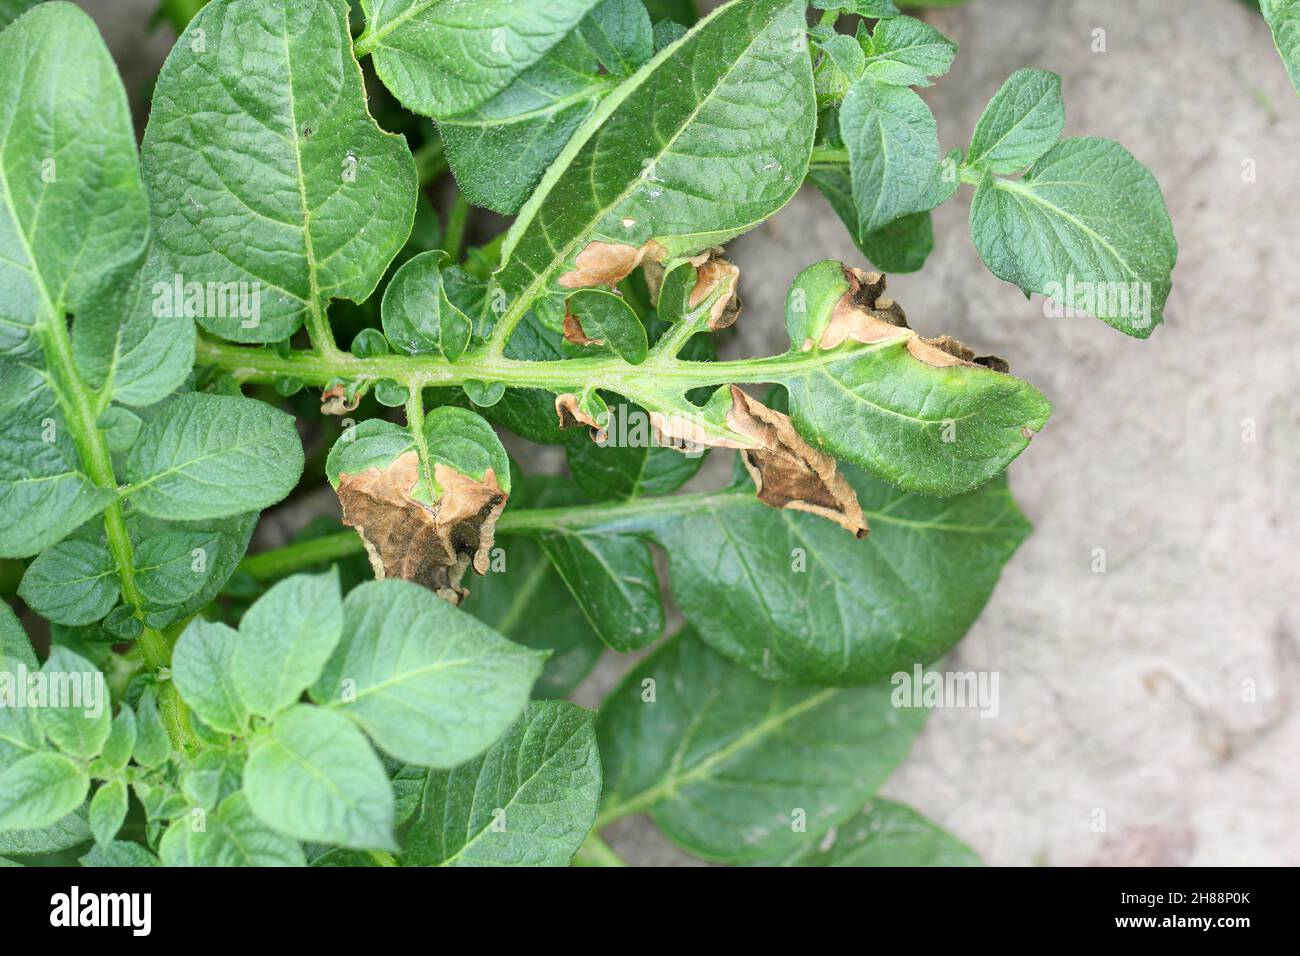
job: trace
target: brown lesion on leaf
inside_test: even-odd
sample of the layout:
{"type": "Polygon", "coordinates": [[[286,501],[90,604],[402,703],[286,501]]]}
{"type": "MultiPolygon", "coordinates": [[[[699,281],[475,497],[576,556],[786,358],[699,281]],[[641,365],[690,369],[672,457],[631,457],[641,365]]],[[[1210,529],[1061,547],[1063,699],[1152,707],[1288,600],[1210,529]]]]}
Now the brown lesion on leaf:
{"type": "Polygon", "coordinates": [[[600,442],[605,440],[606,432],[593,417],[581,408],[578,397],[572,393],[565,393],[556,396],[555,405],[559,428],[565,429],[578,425],[588,426],[590,430],[590,437],[595,441],[600,442]]]}
{"type": "Polygon", "coordinates": [[[725,414],[725,429],[709,429],[699,420],[688,416],[651,413],[650,418],[658,444],[685,452],[706,447],[736,448],[755,485],[758,498],[771,507],[804,511],[832,520],[861,539],[869,530],[854,489],[838,470],[836,460],[808,444],[798,433],[789,417],[756,401],[737,386],[730,385],[731,406],[725,414]]]}
{"type": "Polygon", "coordinates": [[[385,468],[372,467],[360,473],[339,475],[338,492],[345,525],[355,528],[362,540],[377,579],[396,578],[420,584],[456,606],[470,593],[460,584],[467,568],[481,575],[487,572],[496,523],[508,499],[490,468],[480,481],[441,463],[434,463],[434,478],[443,492],[433,505],[412,498],[411,492],[422,474],[416,451],[407,451],[385,468]]]}
{"type": "Polygon", "coordinates": [[[718,331],[734,324],[741,312],[741,302],[736,293],[740,272],[739,268],[729,261],[721,258],[710,258],[696,266],[697,277],[696,282],[688,298],[688,307],[692,310],[717,291],[718,297],[711,307],[708,327],[709,331],[718,331]]]}
{"type": "Polygon", "coordinates": [[[586,245],[577,255],[573,269],[560,276],[558,282],[562,287],[574,289],[603,286],[613,287],[646,260],[657,261],[663,258],[665,251],[656,241],[650,240],[640,246],[594,240],[586,245]]]}
{"type": "Polygon", "coordinates": [[[321,414],[340,416],[350,413],[358,407],[360,400],[360,395],[348,396],[344,385],[336,385],[322,391],[321,414]]]}
{"type": "Polygon", "coordinates": [[[566,301],[566,307],[563,322],[563,335],[565,340],[572,344],[580,346],[601,346],[605,344],[604,339],[592,339],[587,336],[581,324],[580,318],[572,312],[566,301]]]}
{"type": "MultiPolygon", "coordinates": [[[[910,355],[920,361],[939,368],[953,366],[982,367],[1004,373],[1009,371],[1009,364],[997,356],[976,356],[974,351],[953,337],[945,335],[927,339],[912,331],[903,310],[893,299],[885,297],[886,276],[879,272],[869,272],[846,266],[843,273],[850,287],[837,303],[819,344],[822,349],[834,348],[847,340],[870,344],[897,337],[904,331],[910,333],[906,346],[910,355]]],[[[804,343],[805,351],[811,343],[804,343]]]]}
{"type": "Polygon", "coordinates": [[[731,390],[733,404],[727,416],[727,424],[738,433],[752,440],[754,445],[740,450],[741,460],[755,483],[759,499],[773,507],[804,511],[830,519],[859,538],[867,536],[868,527],[854,489],[838,470],[835,459],[808,444],[798,433],[789,417],[758,402],[733,384],[731,390]]]}

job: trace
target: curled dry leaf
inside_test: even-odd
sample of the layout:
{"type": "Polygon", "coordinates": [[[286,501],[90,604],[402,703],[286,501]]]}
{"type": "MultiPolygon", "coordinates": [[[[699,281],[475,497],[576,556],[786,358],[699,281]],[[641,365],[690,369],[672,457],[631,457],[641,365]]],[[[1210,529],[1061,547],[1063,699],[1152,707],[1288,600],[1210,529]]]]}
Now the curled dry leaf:
{"type": "Polygon", "coordinates": [[[582,408],[578,396],[572,393],[565,393],[556,396],[555,405],[559,427],[565,429],[578,425],[588,426],[591,430],[590,434],[592,439],[599,442],[605,439],[605,431],[591,414],[582,408]]]}
{"type": "Polygon", "coordinates": [[[657,261],[663,257],[665,250],[652,239],[639,247],[620,243],[611,243],[597,240],[589,243],[576,257],[574,269],[560,276],[557,283],[566,288],[575,289],[599,286],[613,287],[647,259],[657,261]]]}
{"type": "MultiPolygon", "coordinates": [[[[846,266],[843,271],[850,286],[836,305],[831,318],[818,344],[823,349],[834,348],[849,339],[867,344],[898,337],[903,329],[910,334],[906,347],[913,357],[937,368],[958,365],[986,367],[1004,373],[1009,371],[1009,364],[997,356],[978,356],[968,347],[953,337],[945,335],[930,339],[923,338],[911,330],[903,310],[894,300],[884,297],[886,278],[883,273],[866,271],[846,266]]],[[[804,342],[804,350],[811,349],[813,342],[804,342]]]]}
{"type": "Polygon", "coordinates": [[[345,525],[355,528],[364,544],[377,579],[400,578],[429,588],[442,598],[457,606],[469,593],[460,583],[469,566],[481,575],[487,572],[495,526],[509,496],[501,489],[492,468],[486,471],[481,481],[438,462],[434,466],[434,478],[443,491],[432,506],[411,497],[411,491],[421,476],[417,452],[408,450],[384,469],[373,467],[359,473],[339,475],[338,492],[345,525]]]}
{"type": "Polygon", "coordinates": [[[773,507],[805,511],[830,519],[861,539],[869,530],[854,489],[838,470],[834,459],[805,442],[789,417],[758,402],[734,384],[730,388],[731,406],[725,414],[725,424],[734,437],[720,435],[687,416],[668,416],[652,413],[651,421],[658,444],[684,451],[702,446],[737,448],[747,471],[755,483],[758,499],[773,507]]]}
{"type": "Polygon", "coordinates": [[[336,385],[323,391],[321,409],[322,414],[339,416],[350,413],[358,407],[360,400],[360,395],[348,396],[343,385],[336,385]]]}
{"type": "Polygon", "coordinates": [[[688,307],[693,309],[717,290],[722,290],[710,310],[708,330],[715,331],[732,326],[740,315],[741,303],[736,291],[740,273],[739,268],[729,261],[719,258],[711,258],[696,267],[697,280],[688,298],[688,307]]]}

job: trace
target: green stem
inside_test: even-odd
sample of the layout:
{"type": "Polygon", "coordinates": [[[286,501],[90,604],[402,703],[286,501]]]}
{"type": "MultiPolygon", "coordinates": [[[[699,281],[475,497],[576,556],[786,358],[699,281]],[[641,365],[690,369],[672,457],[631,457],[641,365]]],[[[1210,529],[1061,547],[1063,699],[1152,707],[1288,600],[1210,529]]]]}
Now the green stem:
{"type": "Polygon", "coordinates": [[[589,835],[572,863],[577,866],[616,867],[626,867],[627,863],[593,830],[589,835]]]}
{"type": "Polygon", "coordinates": [[[348,557],[362,552],[364,547],[359,536],[350,531],[315,538],[245,557],[238,566],[237,570],[259,581],[270,581],[293,574],[302,569],[348,557]]]}
{"type": "Polygon", "coordinates": [[[849,164],[850,160],[847,147],[818,146],[813,149],[810,163],[810,167],[835,167],[849,164]]]}
{"type": "Polygon", "coordinates": [[[579,390],[587,386],[610,390],[633,400],[644,398],[654,402],[668,388],[685,390],[708,385],[779,382],[830,364],[836,364],[896,344],[894,337],[870,344],[853,343],[827,352],[791,352],[763,358],[715,362],[694,362],[661,355],[634,366],[615,356],[544,361],[522,361],[498,356],[486,351],[466,355],[454,363],[437,357],[394,354],[363,358],[344,353],[333,355],[298,351],[282,356],[273,349],[241,346],[200,337],[196,347],[196,364],[221,367],[240,382],[270,382],[278,375],[295,376],[308,385],[322,386],[334,379],[371,382],[387,377],[412,389],[443,385],[460,385],[467,381],[501,382],[511,387],[533,387],[558,392],[579,390]]]}
{"type": "Polygon", "coordinates": [[[470,210],[470,203],[463,193],[458,192],[449,215],[443,241],[442,248],[453,262],[459,262],[461,255],[466,225],[470,210]]]}
{"type": "Polygon", "coordinates": [[[391,854],[383,851],[368,851],[369,856],[378,867],[396,867],[399,865],[391,854]]]}
{"type": "Polygon", "coordinates": [[[424,477],[426,489],[431,493],[434,486],[433,478],[424,426],[425,418],[422,389],[418,387],[410,388],[405,408],[408,428],[415,444],[421,471],[424,477]]]}
{"type": "MultiPolygon", "coordinates": [[[[51,385],[65,415],[70,434],[88,477],[98,487],[118,492],[118,484],[104,436],[97,423],[98,397],[83,382],[75,366],[67,324],[62,318],[62,307],[51,304],[49,313],[51,318],[41,330],[40,335],[49,370],[51,385]]],[[[135,582],[132,545],[125,523],[121,501],[119,497],[111,502],[102,514],[108,549],[114,560],[124,601],[134,609],[143,626],[138,642],[144,662],[154,673],[169,666],[172,643],[160,631],[143,624],[142,608],[145,602],[135,582]]],[[[192,740],[184,704],[173,694],[165,701],[164,716],[174,745],[183,746],[192,740]]]]}

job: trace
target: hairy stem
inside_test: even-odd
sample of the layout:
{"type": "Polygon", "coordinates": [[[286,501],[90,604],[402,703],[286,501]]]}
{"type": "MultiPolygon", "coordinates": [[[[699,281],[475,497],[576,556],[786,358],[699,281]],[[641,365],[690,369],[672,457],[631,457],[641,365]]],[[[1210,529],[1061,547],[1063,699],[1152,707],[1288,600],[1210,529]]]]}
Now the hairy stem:
{"type": "Polygon", "coordinates": [[[421,187],[426,186],[439,178],[448,171],[448,163],[445,154],[445,145],[439,137],[427,141],[414,151],[413,155],[417,171],[418,181],[421,187]]]}
{"type": "Polygon", "coordinates": [[[463,193],[458,192],[449,215],[442,247],[452,262],[458,262],[461,255],[466,225],[470,209],[470,204],[463,193]]]}

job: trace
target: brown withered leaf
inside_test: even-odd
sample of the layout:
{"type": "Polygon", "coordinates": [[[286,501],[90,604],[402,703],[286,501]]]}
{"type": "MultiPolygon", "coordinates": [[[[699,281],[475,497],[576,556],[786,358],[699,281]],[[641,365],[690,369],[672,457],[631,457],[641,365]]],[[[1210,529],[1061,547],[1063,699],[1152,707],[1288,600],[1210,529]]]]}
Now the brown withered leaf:
{"type": "Polygon", "coordinates": [[[323,391],[321,410],[322,414],[333,415],[342,415],[350,413],[358,407],[360,399],[359,395],[349,398],[343,385],[336,385],[323,391]]]}
{"type": "Polygon", "coordinates": [[[611,243],[597,240],[589,243],[576,257],[574,269],[559,276],[558,283],[563,287],[573,289],[601,286],[613,287],[646,260],[657,261],[663,257],[664,249],[652,239],[639,247],[620,243],[611,243]]]}
{"type": "Polygon", "coordinates": [[[736,291],[740,273],[739,268],[727,260],[719,258],[711,258],[696,267],[697,280],[688,298],[688,307],[693,309],[718,288],[724,291],[710,308],[709,331],[715,331],[732,326],[741,313],[741,303],[736,291]]]}
{"type": "Polygon", "coordinates": [[[730,388],[732,404],[724,421],[735,437],[720,436],[687,416],[668,416],[652,412],[650,417],[656,440],[662,446],[688,451],[702,447],[738,448],[743,463],[755,484],[758,498],[772,507],[804,511],[828,518],[861,539],[869,531],[854,489],[838,470],[834,459],[808,444],[798,433],[789,417],[764,405],[733,384],[730,388]]]}
{"type": "MultiPolygon", "coordinates": [[[[866,344],[897,337],[901,329],[913,332],[907,342],[908,352],[916,359],[936,367],[960,365],[985,367],[1004,373],[1009,371],[1009,364],[997,356],[976,356],[974,351],[953,337],[946,335],[926,339],[911,330],[904,312],[896,302],[883,296],[886,285],[885,274],[845,267],[844,273],[850,287],[837,303],[819,344],[821,348],[834,348],[849,339],[866,344]]],[[[805,348],[811,347],[811,343],[805,343],[805,348]]]]}
{"type": "Polygon", "coordinates": [[[767,407],[733,385],[731,389],[733,405],[727,416],[729,427],[755,441],[754,447],[740,449],[741,459],[755,483],[759,499],[774,507],[806,511],[832,520],[860,539],[868,533],[867,523],[854,490],[845,477],[838,472],[835,460],[804,441],[787,415],[767,407]]]}
{"type": "Polygon", "coordinates": [[[340,475],[338,490],[345,525],[355,528],[362,539],[377,579],[396,578],[420,584],[456,606],[470,593],[460,583],[468,567],[481,575],[487,571],[497,521],[508,499],[490,468],[481,481],[462,474],[445,465],[434,463],[434,478],[444,491],[432,506],[411,498],[410,492],[421,476],[417,452],[408,450],[383,470],[373,467],[359,473],[340,475]]]}
{"type": "Polygon", "coordinates": [[[594,419],[580,407],[578,396],[572,393],[565,393],[556,396],[555,405],[559,428],[564,429],[580,424],[590,427],[590,436],[595,441],[603,441],[605,437],[605,432],[594,419]]]}

